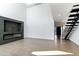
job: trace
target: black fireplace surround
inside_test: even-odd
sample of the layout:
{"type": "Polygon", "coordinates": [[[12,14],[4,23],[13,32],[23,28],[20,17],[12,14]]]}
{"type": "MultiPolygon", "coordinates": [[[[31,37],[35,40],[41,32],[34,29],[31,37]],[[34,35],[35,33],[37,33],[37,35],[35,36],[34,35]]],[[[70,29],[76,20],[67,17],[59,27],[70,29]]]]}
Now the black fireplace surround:
{"type": "Polygon", "coordinates": [[[24,37],[24,22],[22,21],[20,21],[13,19],[1,16],[0,17],[0,44],[2,44],[10,42],[17,40],[23,39],[24,37]]]}

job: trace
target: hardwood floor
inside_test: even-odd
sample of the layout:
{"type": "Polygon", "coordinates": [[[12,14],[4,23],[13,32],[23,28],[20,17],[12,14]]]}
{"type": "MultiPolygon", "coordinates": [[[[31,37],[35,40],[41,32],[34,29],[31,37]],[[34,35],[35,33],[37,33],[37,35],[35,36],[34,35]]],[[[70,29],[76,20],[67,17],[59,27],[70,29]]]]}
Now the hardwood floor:
{"type": "Polygon", "coordinates": [[[27,39],[15,41],[7,44],[0,45],[0,56],[33,56],[32,52],[37,51],[55,51],[56,50],[63,51],[71,53],[74,53],[71,55],[75,56],[77,56],[75,55],[79,56],[79,46],[78,46],[72,42],[68,40],[69,41],[61,40],[56,40],[58,41],[54,40],[47,40],[37,39],[29,38],[25,38],[27,39]]]}

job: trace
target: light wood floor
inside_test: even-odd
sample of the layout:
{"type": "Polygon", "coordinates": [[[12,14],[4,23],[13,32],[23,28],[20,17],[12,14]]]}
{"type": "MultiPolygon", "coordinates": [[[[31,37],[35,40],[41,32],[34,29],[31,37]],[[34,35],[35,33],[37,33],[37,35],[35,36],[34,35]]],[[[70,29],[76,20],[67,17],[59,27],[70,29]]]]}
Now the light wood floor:
{"type": "Polygon", "coordinates": [[[32,52],[35,51],[51,51],[58,50],[68,52],[73,53],[74,57],[75,55],[79,55],[79,46],[78,46],[70,41],[61,40],[63,41],[59,40],[58,41],[52,40],[47,40],[37,39],[27,38],[27,39],[15,41],[7,44],[1,45],[0,46],[0,56],[32,56],[33,55],[32,52]]]}

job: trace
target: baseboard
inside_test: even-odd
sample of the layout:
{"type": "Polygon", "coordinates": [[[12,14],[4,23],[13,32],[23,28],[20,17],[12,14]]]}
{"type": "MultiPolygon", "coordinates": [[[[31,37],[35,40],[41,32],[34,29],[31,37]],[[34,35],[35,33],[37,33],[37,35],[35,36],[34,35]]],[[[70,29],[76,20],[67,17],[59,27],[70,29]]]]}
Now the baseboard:
{"type": "Polygon", "coordinates": [[[30,37],[23,37],[26,39],[35,39],[46,40],[55,40],[53,39],[46,39],[42,38],[30,37]]]}
{"type": "Polygon", "coordinates": [[[78,44],[77,44],[73,41],[69,39],[71,42],[78,46],[79,46],[78,44]]]}

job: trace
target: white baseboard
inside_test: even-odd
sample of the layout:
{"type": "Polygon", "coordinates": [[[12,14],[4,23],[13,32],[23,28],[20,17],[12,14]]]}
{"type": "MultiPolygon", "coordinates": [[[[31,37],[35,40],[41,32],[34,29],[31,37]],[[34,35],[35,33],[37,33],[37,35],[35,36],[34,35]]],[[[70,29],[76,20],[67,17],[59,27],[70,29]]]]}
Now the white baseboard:
{"type": "Polygon", "coordinates": [[[79,46],[79,44],[75,42],[75,41],[70,39],[70,41],[79,46]]]}
{"type": "Polygon", "coordinates": [[[36,39],[45,40],[55,40],[51,38],[47,39],[49,38],[45,38],[33,37],[23,37],[26,38],[36,39]]]}

